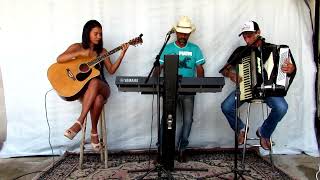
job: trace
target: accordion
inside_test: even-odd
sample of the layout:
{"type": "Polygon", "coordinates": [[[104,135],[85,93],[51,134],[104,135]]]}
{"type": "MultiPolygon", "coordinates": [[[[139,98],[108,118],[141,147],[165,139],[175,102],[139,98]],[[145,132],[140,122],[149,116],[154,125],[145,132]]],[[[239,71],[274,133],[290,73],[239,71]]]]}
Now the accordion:
{"type": "Polygon", "coordinates": [[[240,89],[240,101],[249,101],[253,99],[262,99],[269,96],[285,96],[287,92],[289,83],[289,78],[286,73],[282,72],[281,68],[286,60],[290,55],[290,51],[288,46],[283,45],[279,46],[275,45],[268,47],[267,57],[263,57],[264,61],[258,56],[256,51],[252,50],[249,56],[242,58],[238,68],[239,76],[241,76],[243,80],[239,83],[240,89]]]}

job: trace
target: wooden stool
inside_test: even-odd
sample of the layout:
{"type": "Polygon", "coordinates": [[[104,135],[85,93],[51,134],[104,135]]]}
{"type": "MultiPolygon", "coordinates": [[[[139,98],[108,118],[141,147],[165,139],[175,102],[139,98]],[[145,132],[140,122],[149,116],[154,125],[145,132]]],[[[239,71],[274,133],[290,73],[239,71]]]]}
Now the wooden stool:
{"type": "MultiPolygon", "coordinates": [[[[106,170],[108,167],[107,163],[108,159],[107,144],[107,135],[105,117],[105,115],[104,106],[101,112],[99,121],[100,127],[100,137],[99,141],[101,145],[100,155],[101,159],[101,162],[105,162],[104,163],[106,170]]],[[[85,137],[86,127],[87,117],[84,121],[82,130],[82,137],[80,147],[80,153],[79,168],[82,169],[83,167],[84,148],[85,142],[85,137]]]]}
{"type": "MultiPolygon", "coordinates": [[[[255,138],[248,138],[248,130],[249,126],[250,110],[251,104],[261,104],[262,110],[262,115],[263,121],[265,120],[264,113],[264,100],[259,99],[255,99],[248,102],[247,113],[247,115],[245,127],[245,137],[243,146],[242,159],[242,165],[244,165],[245,155],[247,146],[254,147],[261,147],[260,143],[258,144],[248,144],[247,141],[250,140],[259,140],[261,139],[257,137],[255,138]]],[[[270,136],[270,141],[271,145],[269,153],[271,163],[273,164],[272,155],[272,147],[274,144],[271,139],[271,137],[270,136]]],[[[267,108],[267,117],[269,113],[268,110],[268,106],[267,108]]]]}

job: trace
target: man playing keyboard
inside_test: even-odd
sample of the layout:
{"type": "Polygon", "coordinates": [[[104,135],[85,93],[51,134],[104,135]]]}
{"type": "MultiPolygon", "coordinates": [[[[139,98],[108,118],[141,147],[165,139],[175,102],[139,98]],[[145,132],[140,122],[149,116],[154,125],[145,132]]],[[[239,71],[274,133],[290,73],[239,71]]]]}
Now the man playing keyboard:
{"type": "MultiPolygon", "coordinates": [[[[187,16],[182,16],[178,22],[174,27],[176,34],[177,38],[175,42],[170,43],[165,47],[163,52],[160,58],[161,70],[164,63],[164,55],[170,54],[174,54],[179,55],[178,75],[184,77],[204,77],[204,70],[202,66],[205,62],[205,60],[199,47],[195,44],[188,42],[189,37],[192,32],[195,31],[195,27],[187,16]]],[[[193,121],[194,99],[194,95],[179,95],[177,101],[177,105],[178,113],[180,109],[182,117],[182,127],[179,134],[177,130],[178,139],[179,161],[182,162],[186,161],[185,154],[185,150],[189,143],[188,139],[189,137],[193,121]]],[[[159,69],[154,70],[154,75],[159,74],[159,69]]]]}

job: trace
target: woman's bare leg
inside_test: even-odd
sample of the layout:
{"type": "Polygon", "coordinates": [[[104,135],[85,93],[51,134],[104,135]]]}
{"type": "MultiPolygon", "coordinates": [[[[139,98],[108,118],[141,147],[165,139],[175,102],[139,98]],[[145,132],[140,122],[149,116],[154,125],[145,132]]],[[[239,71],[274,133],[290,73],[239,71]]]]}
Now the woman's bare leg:
{"type": "MultiPolygon", "coordinates": [[[[97,125],[99,120],[100,114],[101,116],[102,109],[104,106],[105,100],[103,96],[102,95],[98,95],[95,100],[93,105],[91,106],[90,113],[92,125],[91,134],[97,134],[98,132],[97,125]]],[[[97,144],[99,141],[98,136],[92,136],[91,138],[91,142],[95,144],[97,144]]]]}
{"type": "MultiPolygon", "coordinates": [[[[97,96],[100,95],[104,98],[106,99],[109,95],[110,91],[108,86],[106,83],[99,79],[93,78],[95,79],[90,80],[87,89],[82,98],[82,110],[80,115],[78,119],[76,120],[79,121],[82,125],[86,117],[97,96]]],[[[78,124],[74,124],[71,128],[74,132],[78,132],[82,129],[81,128],[78,124]]]]}

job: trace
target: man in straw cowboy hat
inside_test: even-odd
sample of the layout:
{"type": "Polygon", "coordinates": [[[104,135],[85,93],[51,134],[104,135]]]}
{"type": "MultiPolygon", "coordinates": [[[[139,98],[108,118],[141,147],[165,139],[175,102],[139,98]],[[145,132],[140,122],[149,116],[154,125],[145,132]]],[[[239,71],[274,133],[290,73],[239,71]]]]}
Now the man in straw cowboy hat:
{"type": "MultiPolygon", "coordinates": [[[[179,60],[178,75],[184,77],[204,77],[204,70],[202,66],[205,62],[202,52],[198,46],[188,41],[190,34],[196,30],[195,26],[191,22],[190,18],[186,16],[182,16],[178,22],[173,28],[175,30],[177,39],[173,42],[166,45],[163,52],[160,57],[160,63],[162,68],[164,61],[164,55],[173,54],[179,55],[179,60]]],[[[179,161],[186,161],[184,152],[189,143],[188,139],[189,137],[193,120],[194,99],[194,95],[179,95],[177,101],[177,111],[180,111],[182,116],[182,128],[180,128],[180,133],[177,128],[178,141],[179,157],[179,161]]],[[[159,73],[159,68],[154,72],[159,73]]]]}

